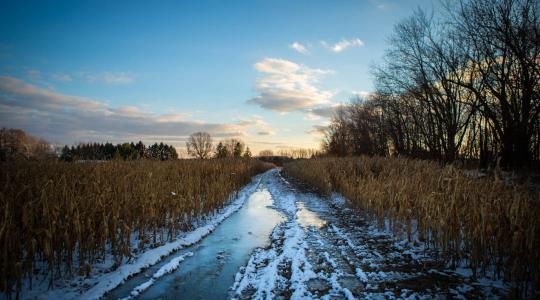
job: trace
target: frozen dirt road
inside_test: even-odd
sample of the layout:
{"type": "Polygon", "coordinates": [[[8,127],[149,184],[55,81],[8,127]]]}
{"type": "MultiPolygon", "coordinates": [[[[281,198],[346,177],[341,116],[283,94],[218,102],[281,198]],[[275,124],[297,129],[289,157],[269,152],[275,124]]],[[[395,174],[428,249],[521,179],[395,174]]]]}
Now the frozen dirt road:
{"type": "Polygon", "coordinates": [[[210,299],[225,298],[248,299],[404,299],[437,299],[478,297],[496,298],[505,293],[505,286],[498,282],[489,280],[472,281],[465,270],[450,270],[435,260],[433,254],[419,243],[410,243],[394,237],[389,233],[378,230],[376,226],[348,208],[342,199],[337,196],[325,200],[288,181],[278,169],[265,173],[257,184],[256,190],[239,211],[227,219],[198,244],[181,250],[154,267],[132,278],[106,297],[112,299],[122,298],[163,299],[210,299]],[[176,266],[173,270],[166,270],[172,263],[176,266]]]}

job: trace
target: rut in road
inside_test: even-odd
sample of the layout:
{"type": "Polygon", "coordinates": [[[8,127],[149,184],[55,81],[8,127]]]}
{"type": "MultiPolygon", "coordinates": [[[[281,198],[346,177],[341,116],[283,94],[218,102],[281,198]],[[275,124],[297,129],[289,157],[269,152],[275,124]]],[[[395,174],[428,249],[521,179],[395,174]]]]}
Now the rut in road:
{"type": "Polygon", "coordinates": [[[272,197],[275,208],[286,215],[287,220],[273,229],[270,247],[255,250],[246,266],[241,268],[237,274],[229,296],[238,299],[287,299],[312,298],[335,299],[374,298],[436,298],[497,297],[506,293],[505,286],[493,281],[472,281],[463,269],[455,272],[436,260],[434,251],[428,249],[421,243],[398,239],[389,233],[378,230],[376,225],[345,206],[343,200],[335,196],[331,199],[322,199],[315,194],[303,191],[283,177],[280,170],[273,170],[263,181],[272,197]]]}

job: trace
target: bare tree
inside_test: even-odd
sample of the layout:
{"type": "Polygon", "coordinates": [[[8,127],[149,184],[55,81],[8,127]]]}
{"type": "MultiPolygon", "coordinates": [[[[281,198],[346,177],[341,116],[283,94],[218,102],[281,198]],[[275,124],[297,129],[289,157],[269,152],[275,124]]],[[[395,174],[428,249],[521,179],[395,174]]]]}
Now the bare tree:
{"type": "Polygon", "coordinates": [[[336,111],[328,128],[325,134],[325,138],[326,148],[329,154],[340,156],[346,156],[352,154],[353,147],[350,139],[350,135],[348,129],[349,115],[348,117],[346,106],[340,106],[336,111]]]}
{"type": "MultiPolygon", "coordinates": [[[[388,100],[401,102],[401,111],[413,109],[409,116],[421,140],[416,139],[428,153],[429,158],[435,158],[447,162],[451,162],[457,157],[465,136],[467,127],[475,110],[470,108],[472,93],[464,89],[454,81],[465,75],[468,60],[459,52],[460,42],[449,28],[440,22],[436,22],[422,11],[418,10],[411,17],[397,24],[391,39],[391,45],[385,56],[385,64],[374,72],[377,78],[376,84],[379,94],[386,95],[388,100]]],[[[397,107],[386,100],[386,109],[397,107]]],[[[403,146],[399,141],[398,149],[403,146]]],[[[389,121],[395,124],[395,120],[389,121]]]]}
{"type": "Polygon", "coordinates": [[[245,143],[241,140],[236,138],[231,138],[226,140],[222,141],[227,157],[240,157],[242,154],[245,147],[245,143]]]}
{"type": "Polygon", "coordinates": [[[501,158],[502,166],[515,169],[530,165],[531,161],[540,163],[540,0],[461,0],[445,2],[447,13],[435,18],[418,9],[412,16],[396,25],[383,63],[374,70],[376,91],[369,101],[354,101],[336,111],[325,137],[324,148],[329,154],[340,156],[366,154],[384,155],[388,153],[426,159],[434,159],[449,163],[457,159],[470,159],[478,161],[484,167],[495,164],[501,158]]]}
{"type": "Polygon", "coordinates": [[[213,148],[212,139],[209,133],[205,132],[197,132],[190,135],[186,144],[187,151],[190,156],[201,159],[205,159],[210,158],[213,148]]]}
{"type": "Polygon", "coordinates": [[[505,166],[520,167],[530,162],[532,152],[531,143],[539,122],[540,108],[540,0],[486,0],[468,1],[460,0],[458,7],[451,10],[456,34],[466,47],[462,47],[464,54],[470,63],[469,68],[472,75],[468,81],[457,81],[460,85],[473,93],[477,99],[477,108],[487,120],[494,131],[496,140],[501,144],[501,156],[505,166]]]}
{"type": "Polygon", "coordinates": [[[53,148],[47,141],[41,138],[26,134],[23,130],[17,129],[10,129],[2,128],[0,131],[0,160],[27,159],[37,159],[35,160],[48,159],[54,157],[53,148]]]}
{"type": "Polygon", "coordinates": [[[262,150],[259,152],[259,156],[262,157],[267,157],[274,156],[274,154],[272,150],[266,149],[267,150],[262,150]]]}
{"type": "Polygon", "coordinates": [[[295,149],[283,149],[278,151],[278,155],[280,156],[297,159],[297,158],[306,159],[313,157],[316,157],[322,155],[321,150],[309,148],[297,148],[295,149]]]}

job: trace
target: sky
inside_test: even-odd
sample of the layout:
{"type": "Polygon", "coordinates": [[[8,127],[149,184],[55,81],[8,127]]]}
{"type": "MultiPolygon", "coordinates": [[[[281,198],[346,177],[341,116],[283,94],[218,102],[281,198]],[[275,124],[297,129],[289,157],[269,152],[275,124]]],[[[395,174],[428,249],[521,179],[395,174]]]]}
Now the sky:
{"type": "Polygon", "coordinates": [[[75,144],[81,142],[125,142],[142,140],[145,144],[162,141],[183,149],[188,135],[199,130],[209,132],[216,141],[234,137],[243,139],[255,154],[264,149],[318,148],[322,139],[321,131],[328,123],[335,107],[357,95],[368,95],[373,89],[370,68],[381,61],[394,25],[410,15],[418,6],[429,11],[437,5],[436,0],[272,1],[4,1],[0,1],[0,127],[19,128],[57,144],[75,144]]]}

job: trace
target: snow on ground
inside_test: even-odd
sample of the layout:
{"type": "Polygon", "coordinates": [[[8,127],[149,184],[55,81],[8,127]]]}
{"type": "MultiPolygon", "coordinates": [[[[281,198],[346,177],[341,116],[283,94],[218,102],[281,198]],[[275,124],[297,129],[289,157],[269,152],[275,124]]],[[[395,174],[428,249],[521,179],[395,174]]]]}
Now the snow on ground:
{"type": "Polygon", "coordinates": [[[171,273],[179,267],[181,262],[185,260],[185,258],[193,256],[193,252],[188,252],[178,256],[170,260],[168,263],[164,265],[153,274],[151,279],[139,285],[132,290],[129,297],[123,298],[123,300],[127,300],[132,299],[138,296],[147,289],[154,284],[156,280],[167,274],[171,273]]]}
{"type": "Polygon", "coordinates": [[[468,273],[450,270],[443,264],[434,259],[434,253],[421,243],[399,239],[388,231],[381,231],[374,222],[368,220],[346,207],[347,199],[335,194],[329,199],[323,199],[313,194],[300,190],[283,178],[279,170],[274,170],[272,176],[265,177],[265,184],[272,197],[275,208],[287,215],[288,220],[277,226],[272,233],[270,246],[264,249],[257,249],[250,258],[246,266],[240,269],[231,288],[230,296],[235,299],[271,299],[275,298],[308,299],[354,299],[358,298],[377,299],[405,299],[464,298],[478,297],[485,298],[498,298],[507,293],[508,285],[485,278],[473,281],[468,273]]]}
{"type": "MultiPolygon", "coordinates": [[[[253,178],[252,182],[240,190],[236,198],[218,213],[205,219],[200,226],[190,232],[180,234],[176,240],[138,254],[138,255],[114,270],[110,267],[115,263],[109,254],[105,261],[92,266],[91,275],[87,277],[79,276],[59,279],[54,282],[55,288],[48,291],[48,277],[41,280],[34,278],[31,291],[27,281],[23,285],[21,299],[99,299],[106,293],[124,282],[128,278],[157,263],[163,258],[178,250],[196,243],[209,234],[226,218],[239,209],[244,203],[256,190],[264,174],[259,174],[253,178]]],[[[148,288],[154,283],[149,281],[138,287],[139,293],[148,288]]],[[[177,268],[179,263],[186,257],[178,258],[177,265],[168,264],[163,267],[177,268]]],[[[162,270],[163,274],[168,273],[167,268],[162,270]]],[[[135,246],[138,241],[133,238],[135,246]]],[[[161,276],[151,279],[156,280],[161,276]]],[[[137,293],[137,289],[132,292],[137,293]]]]}

